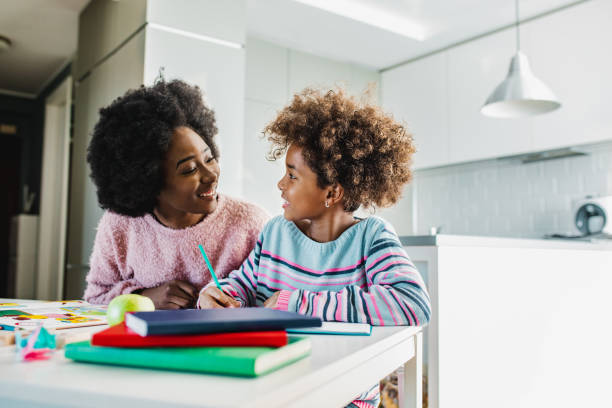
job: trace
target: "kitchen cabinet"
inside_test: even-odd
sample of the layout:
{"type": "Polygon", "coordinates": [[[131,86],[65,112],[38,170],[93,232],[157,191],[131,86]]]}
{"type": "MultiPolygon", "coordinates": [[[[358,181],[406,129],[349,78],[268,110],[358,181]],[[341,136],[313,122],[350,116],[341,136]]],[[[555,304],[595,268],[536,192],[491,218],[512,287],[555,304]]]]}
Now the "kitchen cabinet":
{"type": "Polygon", "coordinates": [[[507,156],[612,140],[612,111],[606,97],[612,94],[612,55],[608,39],[612,37],[612,2],[605,0],[594,0],[569,7],[520,25],[521,48],[528,57],[535,75],[551,87],[563,104],[559,110],[538,116],[516,119],[489,118],[480,113],[480,109],[488,96],[506,76],[511,58],[516,52],[516,30],[511,28],[464,43],[441,52],[383,72],[382,77],[382,105],[399,119],[407,122],[410,129],[414,132],[417,149],[414,168],[419,169],[507,156]]]}
{"type": "Polygon", "coordinates": [[[383,110],[393,114],[394,118],[405,124],[414,138],[417,151],[414,157],[414,168],[432,167],[447,164],[449,160],[449,129],[447,96],[448,92],[447,69],[447,53],[443,52],[382,73],[381,78],[381,95],[383,110]]]}
{"type": "Polygon", "coordinates": [[[609,98],[612,93],[612,47],[609,41],[612,37],[612,1],[593,1],[563,10],[546,17],[521,26],[524,50],[529,57],[535,74],[549,85],[562,103],[562,107],[556,111],[533,118],[534,150],[540,150],[612,140],[612,110],[609,98]]]}
{"type": "Polygon", "coordinates": [[[608,324],[612,301],[609,291],[612,286],[612,244],[503,238],[439,235],[400,237],[404,248],[425,279],[431,297],[432,317],[424,332],[424,370],[428,377],[428,399],[430,408],[466,407],[476,408],[553,407],[612,406],[612,397],[609,391],[609,368],[612,364],[612,354],[609,343],[612,336],[612,326],[608,324]]]}

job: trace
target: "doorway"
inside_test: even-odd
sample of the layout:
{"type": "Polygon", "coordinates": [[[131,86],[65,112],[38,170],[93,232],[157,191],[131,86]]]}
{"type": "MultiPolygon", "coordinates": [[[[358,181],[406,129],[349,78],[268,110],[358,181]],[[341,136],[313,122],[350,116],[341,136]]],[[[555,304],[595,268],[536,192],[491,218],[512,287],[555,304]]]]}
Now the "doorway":
{"type": "Polygon", "coordinates": [[[68,76],[61,83],[45,100],[45,120],[44,127],[41,182],[40,215],[38,234],[37,265],[37,278],[36,297],[40,299],[59,300],[63,299],[64,287],[68,201],[71,125],[72,77],[68,76]]]}
{"type": "Polygon", "coordinates": [[[9,263],[15,249],[10,240],[10,230],[11,218],[20,212],[19,203],[22,148],[22,139],[19,134],[19,121],[9,115],[0,112],[0,137],[2,141],[2,147],[0,151],[0,184],[3,188],[5,197],[0,202],[0,251],[0,297],[9,298],[14,296],[15,286],[15,276],[9,275],[9,263]]]}

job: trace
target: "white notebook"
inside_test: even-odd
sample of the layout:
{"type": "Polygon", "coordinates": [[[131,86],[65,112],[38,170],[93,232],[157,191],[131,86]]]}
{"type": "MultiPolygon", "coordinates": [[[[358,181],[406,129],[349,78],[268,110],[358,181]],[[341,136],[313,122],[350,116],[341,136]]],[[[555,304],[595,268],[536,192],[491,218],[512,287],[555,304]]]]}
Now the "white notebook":
{"type": "Polygon", "coordinates": [[[321,327],[307,327],[303,328],[287,329],[287,333],[302,334],[323,334],[346,335],[362,335],[367,336],[371,334],[371,325],[364,323],[329,322],[323,321],[321,327]]]}

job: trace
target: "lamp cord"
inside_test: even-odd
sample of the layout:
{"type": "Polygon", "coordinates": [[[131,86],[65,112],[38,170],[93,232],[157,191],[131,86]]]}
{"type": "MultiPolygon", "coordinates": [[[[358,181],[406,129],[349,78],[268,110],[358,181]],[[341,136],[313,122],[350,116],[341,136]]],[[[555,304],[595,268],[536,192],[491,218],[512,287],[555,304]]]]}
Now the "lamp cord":
{"type": "Polygon", "coordinates": [[[520,31],[519,24],[520,26],[519,19],[519,0],[515,0],[515,4],[516,22],[515,24],[516,28],[516,36],[517,52],[520,51],[520,34],[519,29],[520,31]]]}

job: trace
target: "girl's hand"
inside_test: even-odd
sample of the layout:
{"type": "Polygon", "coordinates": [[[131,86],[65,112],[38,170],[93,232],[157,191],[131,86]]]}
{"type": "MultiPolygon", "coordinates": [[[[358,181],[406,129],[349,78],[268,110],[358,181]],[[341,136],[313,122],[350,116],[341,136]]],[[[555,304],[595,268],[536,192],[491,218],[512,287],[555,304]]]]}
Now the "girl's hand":
{"type": "Polygon", "coordinates": [[[194,306],[197,295],[197,290],[190,282],[179,280],[172,280],[156,287],[144,289],[134,292],[150,298],[153,302],[156,309],[178,309],[195,307],[194,306]]]}
{"type": "Polygon", "coordinates": [[[277,304],[278,298],[280,294],[280,291],[276,291],[274,294],[265,301],[263,306],[267,308],[275,308],[277,304]]]}
{"type": "Polygon", "coordinates": [[[239,302],[214,286],[208,286],[204,291],[200,293],[199,298],[199,309],[224,308],[236,308],[240,307],[240,302],[239,302]]]}

